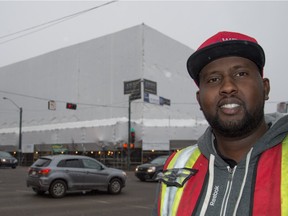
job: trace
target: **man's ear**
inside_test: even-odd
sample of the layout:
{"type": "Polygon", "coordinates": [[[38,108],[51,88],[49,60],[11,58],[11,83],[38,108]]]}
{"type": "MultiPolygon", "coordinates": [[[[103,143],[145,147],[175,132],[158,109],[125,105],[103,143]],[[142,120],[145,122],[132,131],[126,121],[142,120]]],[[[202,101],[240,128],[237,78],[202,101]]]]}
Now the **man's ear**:
{"type": "Polygon", "coordinates": [[[263,78],[264,95],[266,101],[267,100],[269,99],[270,87],[270,82],[268,78],[263,78]]]}
{"type": "Polygon", "coordinates": [[[196,98],[200,107],[200,110],[202,110],[201,104],[200,101],[199,89],[196,93],[196,98]]]}

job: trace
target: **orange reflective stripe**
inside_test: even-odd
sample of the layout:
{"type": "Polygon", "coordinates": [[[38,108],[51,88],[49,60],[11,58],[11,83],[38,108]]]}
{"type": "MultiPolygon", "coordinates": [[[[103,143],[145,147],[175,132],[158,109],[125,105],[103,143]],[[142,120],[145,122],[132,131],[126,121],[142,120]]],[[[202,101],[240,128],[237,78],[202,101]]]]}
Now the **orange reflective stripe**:
{"type": "Polygon", "coordinates": [[[282,154],[281,171],[281,215],[284,216],[288,215],[288,136],[286,136],[286,137],[282,143],[282,154]]]}

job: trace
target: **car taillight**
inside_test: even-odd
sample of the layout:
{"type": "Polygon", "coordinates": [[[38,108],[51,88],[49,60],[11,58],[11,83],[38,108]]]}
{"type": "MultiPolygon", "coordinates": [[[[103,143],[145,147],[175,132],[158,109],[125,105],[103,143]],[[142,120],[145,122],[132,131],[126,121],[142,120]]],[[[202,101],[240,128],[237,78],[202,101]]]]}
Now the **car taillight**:
{"type": "Polygon", "coordinates": [[[49,168],[45,169],[42,169],[38,171],[38,174],[43,175],[48,175],[51,170],[52,169],[47,169],[49,168]]]}

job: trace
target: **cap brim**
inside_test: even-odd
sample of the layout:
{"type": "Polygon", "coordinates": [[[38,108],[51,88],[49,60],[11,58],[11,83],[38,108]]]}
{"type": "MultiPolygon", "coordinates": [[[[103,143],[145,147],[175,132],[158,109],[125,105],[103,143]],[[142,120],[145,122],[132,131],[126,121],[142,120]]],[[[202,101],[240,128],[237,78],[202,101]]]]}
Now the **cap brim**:
{"type": "Polygon", "coordinates": [[[260,70],[262,76],[262,71],[265,64],[265,56],[264,51],[261,46],[256,43],[250,42],[248,41],[232,40],[213,44],[195,52],[188,58],[187,63],[187,68],[190,75],[199,87],[199,75],[204,66],[215,60],[223,57],[232,56],[237,56],[246,58],[252,61],[257,65],[260,70]]]}

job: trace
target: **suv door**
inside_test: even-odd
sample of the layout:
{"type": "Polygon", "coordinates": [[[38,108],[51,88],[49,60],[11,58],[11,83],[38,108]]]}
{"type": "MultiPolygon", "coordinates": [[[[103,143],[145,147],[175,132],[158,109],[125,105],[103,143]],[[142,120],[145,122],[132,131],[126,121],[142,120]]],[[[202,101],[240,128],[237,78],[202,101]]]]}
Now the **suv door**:
{"type": "Polygon", "coordinates": [[[105,186],[105,188],[108,184],[108,177],[107,179],[108,173],[104,170],[102,165],[95,160],[91,159],[83,159],[83,164],[87,173],[86,178],[86,186],[87,186],[91,188],[98,188],[102,186],[105,186]]]}
{"type": "Polygon", "coordinates": [[[85,184],[86,172],[80,159],[74,158],[76,159],[65,159],[60,161],[57,166],[58,167],[58,171],[61,171],[64,178],[65,175],[65,179],[67,179],[68,186],[69,188],[78,189],[82,189],[86,186],[83,185],[85,184]]]}

